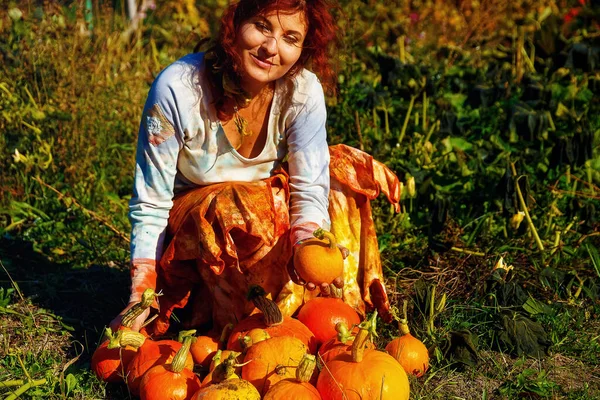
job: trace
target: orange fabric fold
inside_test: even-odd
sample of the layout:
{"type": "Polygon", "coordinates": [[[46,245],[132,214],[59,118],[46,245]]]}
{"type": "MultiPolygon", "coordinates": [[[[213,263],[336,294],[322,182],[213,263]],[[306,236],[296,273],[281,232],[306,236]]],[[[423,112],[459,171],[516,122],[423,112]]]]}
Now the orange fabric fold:
{"type": "MultiPolygon", "coordinates": [[[[292,315],[303,302],[317,295],[317,291],[310,292],[291,281],[286,268],[292,257],[292,247],[290,241],[288,177],[284,170],[268,179],[253,183],[229,182],[197,188],[176,196],[170,215],[165,250],[157,268],[157,289],[164,291],[160,300],[159,317],[146,328],[150,334],[161,335],[168,329],[171,314],[175,308],[185,308],[176,314],[186,327],[221,329],[226,323],[238,321],[253,312],[254,306],[245,299],[248,287],[253,284],[259,284],[276,299],[284,315],[292,315]]],[[[375,307],[384,318],[389,318],[389,305],[385,289],[375,229],[371,214],[370,201],[383,192],[391,203],[397,206],[400,198],[400,184],[393,172],[364,152],[342,145],[330,147],[331,161],[331,186],[329,211],[332,222],[331,230],[341,244],[351,250],[344,267],[344,300],[362,314],[375,307]]]]}

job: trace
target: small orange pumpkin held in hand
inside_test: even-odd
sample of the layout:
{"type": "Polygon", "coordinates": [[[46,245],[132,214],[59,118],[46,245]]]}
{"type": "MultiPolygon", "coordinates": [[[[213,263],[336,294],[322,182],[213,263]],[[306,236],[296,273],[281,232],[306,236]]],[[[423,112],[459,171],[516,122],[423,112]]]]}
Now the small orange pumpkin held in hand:
{"type": "Polygon", "coordinates": [[[399,320],[399,328],[401,336],[394,339],[387,344],[386,351],[397,360],[407,373],[419,377],[423,376],[428,369],[429,365],[429,357],[427,348],[420,340],[411,335],[408,325],[407,318],[407,302],[404,300],[403,308],[404,318],[399,320]]]}
{"type": "Polygon", "coordinates": [[[201,385],[200,380],[191,369],[186,368],[186,363],[189,356],[189,349],[194,339],[195,330],[187,331],[183,339],[183,343],[170,364],[162,364],[154,366],[144,374],[140,384],[140,396],[141,400],[190,400],[194,394],[200,389],[201,385]]]}
{"type": "Polygon", "coordinates": [[[382,351],[365,349],[365,344],[369,341],[369,337],[375,335],[375,322],[377,311],[371,317],[359,324],[359,331],[354,340],[351,353],[342,353],[327,362],[319,375],[316,387],[324,400],[360,399],[365,400],[409,400],[410,388],[407,374],[394,358],[382,351]]]}
{"type": "Polygon", "coordinates": [[[299,400],[321,400],[321,396],[315,387],[309,383],[313,375],[316,364],[316,356],[305,353],[296,370],[296,374],[295,378],[290,378],[281,380],[272,386],[266,393],[262,400],[286,400],[290,399],[299,400]]]}
{"type": "Polygon", "coordinates": [[[296,248],[293,259],[293,263],[297,274],[306,282],[310,282],[318,286],[323,283],[330,284],[337,278],[343,275],[343,258],[342,251],[338,248],[334,234],[319,227],[313,234],[315,238],[305,240],[296,248]]]}

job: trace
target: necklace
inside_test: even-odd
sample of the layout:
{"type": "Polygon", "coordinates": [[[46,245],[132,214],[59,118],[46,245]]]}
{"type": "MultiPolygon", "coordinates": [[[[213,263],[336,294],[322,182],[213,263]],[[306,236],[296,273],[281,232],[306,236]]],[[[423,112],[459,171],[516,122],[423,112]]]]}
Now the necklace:
{"type": "Polygon", "coordinates": [[[238,107],[234,105],[234,121],[240,140],[240,142],[236,148],[235,146],[235,150],[239,149],[243,143],[245,137],[252,136],[254,132],[248,128],[248,121],[243,117],[239,113],[238,107]]]}

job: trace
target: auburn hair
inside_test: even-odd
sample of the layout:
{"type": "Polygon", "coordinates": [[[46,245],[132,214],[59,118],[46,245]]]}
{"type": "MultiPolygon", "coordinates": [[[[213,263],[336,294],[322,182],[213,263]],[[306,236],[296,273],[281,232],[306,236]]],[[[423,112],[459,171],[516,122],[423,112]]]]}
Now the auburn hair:
{"type": "Polygon", "coordinates": [[[241,60],[235,49],[235,44],[240,26],[248,20],[258,15],[268,14],[274,11],[283,14],[303,12],[308,28],[303,44],[300,58],[287,74],[285,78],[291,79],[305,68],[309,69],[316,74],[327,94],[336,94],[336,87],[337,75],[333,65],[335,48],[338,43],[337,27],[330,10],[339,8],[328,0],[241,0],[231,4],[225,11],[221,19],[221,24],[218,36],[213,42],[213,46],[210,50],[212,72],[207,69],[208,74],[217,80],[212,82],[216,97],[217,109],[223,102],[225,94],[219,84],[219,76],[215,76],[215,70],[217,75],[226,74],[232,82],[239,84],[241,77],[240,68],[241,60]]]}

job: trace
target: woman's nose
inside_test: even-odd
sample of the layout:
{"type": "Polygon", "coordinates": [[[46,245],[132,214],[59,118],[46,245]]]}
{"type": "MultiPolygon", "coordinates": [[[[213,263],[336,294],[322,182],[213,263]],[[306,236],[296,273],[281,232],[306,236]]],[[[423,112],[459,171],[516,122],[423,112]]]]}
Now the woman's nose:
{"type": "Polygon", "coordinates": [[[272,56],[276,54],[277,54],[277,40],[276,38],[271,36],[267,36],[261,47],[267,56],[272,56]]]}

